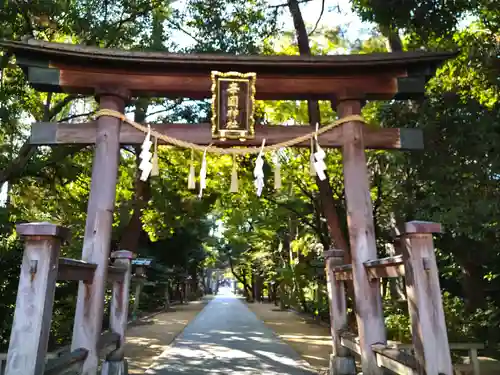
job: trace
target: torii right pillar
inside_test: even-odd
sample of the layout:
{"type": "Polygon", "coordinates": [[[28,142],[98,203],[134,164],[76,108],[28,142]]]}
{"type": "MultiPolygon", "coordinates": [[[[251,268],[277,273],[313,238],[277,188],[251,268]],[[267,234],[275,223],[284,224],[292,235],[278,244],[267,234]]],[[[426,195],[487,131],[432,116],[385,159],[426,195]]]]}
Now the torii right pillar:
{"type": "MultiPolygon", "coordinates": [[[[347,220],[352,263],[352,275],[355,298],[356,314],[361,354],[362,375],[382,375],[382,369],[378,367],[375,354],[370,347],[374,344],[386,344],[386,336],[379,279],[370,280],[364,266],[364,262],[377,259],[373,210],[370,194],[370,188],[363,136],[363,123],[356,121],[351,121],[342,125],[343,136],[342,147],[344,182],[347,212],[347,220]]],[[[340,118],[352,115],[361,115],[361,100],[348,98],[340,100],[337,107],[337,113],[340,118]]]]}

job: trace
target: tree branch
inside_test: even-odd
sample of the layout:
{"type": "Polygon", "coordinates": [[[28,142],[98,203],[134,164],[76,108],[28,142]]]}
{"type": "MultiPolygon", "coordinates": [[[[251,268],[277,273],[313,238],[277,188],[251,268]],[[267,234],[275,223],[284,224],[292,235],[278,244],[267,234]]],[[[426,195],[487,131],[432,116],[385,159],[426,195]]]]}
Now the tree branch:
{"type": "Polygon", "coordinates": [[[321,235],[321,229],[306,219],[303,214],[286,204],[278,202],[274,199],[269,197],[265,197],[268,201],[284,208],[295,214],[300,221],[314,230],[317,234],[321,235]]]}
{"type": "Polygon", "coordinates": [[[58,122],[66,122],[76,118],[83,117],[91,116],[92,115],[96,113],[96,111],[87,112],[87,113],[71,115],[64,118],[58,120],[58,122]]]}
{"type": "MultiPolygon", "coordinates": [[[[285,3],[269,6],[269,8],[278,8],[290,6],[289,5],[288,1],[287,3],[285,3]]],[[[298,0],[297,3],[299,4],[303,3],[307,3],[313,0],[298,0]]]]}
{"type": "Polygon", "coordinates": [[[170,20],[167,19],[166,22],[168,23],[179,31],[183,32],[185,34],[190,37],[196,42],[199,44],[203,44],[203,42],[198,39],[189,32],[179,25],[170,20]]]}
{"type": "Polygon", "coordinates": [[[74,100],[79,98],[83,98],[83,96],[75,94],[70,94],[55,104],[50,110],[46,119],[42,119],[45,121],[49,121],[59,114],[59,113],[65,106],[69,104],[74,100]]]}
{"type": "Polygon", "coordinates": [[[308,197],[313,203],[315,200],[315,198],[313,194],[306,189],[299,179],[295,178],[294,181],[296,185],[306,197],[308,197]]]}
{"type": "Polygon", "coordinates": [[[15,176],[19,176],[21,171],[22,171],[30,159],[34,154],[37,150],[37,148],[31,145],[28,138],[21,147],[18,154],[15,159],[8,164],[4,169],[0,171],[0,186],[6,182],[11,180],[15,176]]]}
{"type": "Polygon", "coordinates": [[[317,29],[322,17],[324,13],[325,7],[325,0],[322,0],[322,5],[320,14],[313,29],[309,32],[308,36],[311,36],[317,29]]]}

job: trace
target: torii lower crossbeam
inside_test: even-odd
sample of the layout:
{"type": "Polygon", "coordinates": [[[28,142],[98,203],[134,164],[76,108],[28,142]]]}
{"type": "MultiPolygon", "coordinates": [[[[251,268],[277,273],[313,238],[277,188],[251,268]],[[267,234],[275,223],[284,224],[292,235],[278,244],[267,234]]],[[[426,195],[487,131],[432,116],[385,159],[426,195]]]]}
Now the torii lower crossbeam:
{"type": "MultiPolygon", "coordinates": [[[[151,127],[158,132],[180,140],[191,142],[200,145],[212,144],[220,147],[243,146],[248,147],[261,145],[265,137],[267,146],[278,143],[310,133],[312,128],[306,125],[296,126],[272,126],[256,125],[255,138],[244,142],[228,139],[224,141],[212,139],[210,124],[152,124],[151,127]]],[[[87,123],[35,123],[32,127],[30,143],[37,145],[85,144],[94,144],[96,140],[96,122],[87,123]]],[[[412,150],[423,149],[423,138],[421,129],[389,128],[372,129],[364,126],[363,133],[365,149],[389,149],[412,150]]],[[[322,147],[329,148],[335,148],[342,147],[343,127],[339,126],[319,136],[319,141],[322,147]]],[[[120,144],[141,144],[144,139],[144,134],[125,122],[120,129],[120,144]]],[[[293,147],[309,147],[311,142],[307,141],[293,147]]],[[[160,145],[165,143],[159,139],[160,145]]]]}

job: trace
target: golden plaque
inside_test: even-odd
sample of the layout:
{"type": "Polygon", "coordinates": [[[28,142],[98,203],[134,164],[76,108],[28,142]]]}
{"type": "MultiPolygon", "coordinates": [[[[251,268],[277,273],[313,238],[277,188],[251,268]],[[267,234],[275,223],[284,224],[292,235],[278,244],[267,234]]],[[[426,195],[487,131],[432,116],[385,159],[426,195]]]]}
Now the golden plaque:
{"type": "Polygon", "coordinates": [[[238,139],[243,141],[254,137],[254,121],[255,87],[256,73],[248,73],[230,72],[224,73],[216,71],[211,71],[212,89],[212,138],[219,139],[238,139]]]}

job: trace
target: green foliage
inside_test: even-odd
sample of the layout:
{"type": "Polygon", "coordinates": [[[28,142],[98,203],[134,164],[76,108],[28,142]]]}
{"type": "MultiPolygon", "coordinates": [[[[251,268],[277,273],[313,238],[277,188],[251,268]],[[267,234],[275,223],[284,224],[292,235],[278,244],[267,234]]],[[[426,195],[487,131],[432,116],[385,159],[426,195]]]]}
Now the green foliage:
{"type": "Polygon", "coordinates": [[[388,27],[394,29],[402,29],[407,33],[417,38],[419,42],[424,43],[436,38],[450,38],[455,30],[461,18],[477,6],[478,1],[461,0],[418,1],[412,0],[352,0],[354,10],[358,12],[362,19],[373,22],[384,27],[388,27]]]}
{"type": "MultiPolygon", "coordinates": [[[[311,53],[323,55],[342,52],[367,53],[387,51],[384,35],[400,32],[406,48],[458,50],[457,57],[444,64],[428,84],[428,101],[368,102],[362,112],[368,122],[388,127],[411,127],[423,129],[426,147],[424,152],[404,153],[381,151],[367,152],[379,254],[388,252],[395,220],[426,219],[442,223],[447,232],[436,240],[450,340],[479,339],[495,346],[499,317],[498,293],[500,286],[498,259],[499,218],[500,130],[498,65],[500,19],[493,0],[464,1],[352,0],[353,7],[363,19],[375,22],[377,27],[367,39],[345,40],[341,26],[318,28],[311,38],[311,53]],[[459,29],[459,21],[469,14],[475,17],[470,27],[459,29]]],[[[238,157],[239,192],[229,193],[232,158],[208,156],[208,185],[201,199],[186,187],[191,153],[167,148],[159,150],[161,175],[144,184],[138,183],[135,147],[122,148],[111,247],[121,247],[131,232],[137,234],[137,249],[142,256],[154,256],[164,270],[151,274],[152,279],[164,281],[168,268],[177,282],[186,275],[199,279],[204,267],[231,268],[246,290],[271,288],[271,281],[280,285],[282,305],[292,306],[325,318],[328,314],[321,250],[330,246],[331,242],[315,179],[309,175],[309,149],[280,150],[282,189],[273,189],[275,163],[268,154],[265,163],[266,184],[261,198],[256,196],[253,181],[254,156],[238,157]]],[[[136,0],[86,1],[57,1],[5,2],[0,12],[0,37],[18,40],[27,34],[43,40],[122,48],[199,53],[218,52],[237,54],[299,54],[294,31],[283,31],[277,17],[282,11],[262,0],[187,0],[180,6],[165,0],[136,0]],[[180,47],[172,35],[186,35],[193,43],[180,47]]],[[[97,107],[93,99],[60,94],[37,93],[27,85],[22,71],[14,66],[15,60],[4,52],[1,59],[0,112],[0,183],[9,182],[9,201],[0,210],[0,269],[5,277],[0,284],[1,306],[0,346],[6,347],[17,287],[17,276],[22,248],[14,232],[14,223],[26,221],[52,221],[70,227],[73,237],[70,245],[63,248],[63,255],[78,258],[81,252],[92,167],[92,147],[62,147],[29,149],[26,145],[30,121],[85,121],[97,107]]],[[[205,101],[134,98],[126,111],[147,112],[146,121],[195,123],[209,121],[210,105],[205,101]]],[[[268,124],[309,124],[306,101],[258,101],[256,120],[268,124]]],[[[76,283],[59,284],[50,347],[67,343],[71,333],[76,283]]],[[[336,150],[327,150],[328,175],[344,231],[345,227],[344,189],[341,154],[336,150]]],[[[386,322],[390,338],[409,341],[409,322],[406,310],[393,301],[386,301],[386,322]]],[[[141,309],[157,308],[165,290],[163,286],[149,287],[141,309]]],[[[321,124],[333,121],[336,116],[329,101],[321,101],[321,124]]],[[[194,153],[194,164],[199,171],[201,155],[194,153]]]]}

